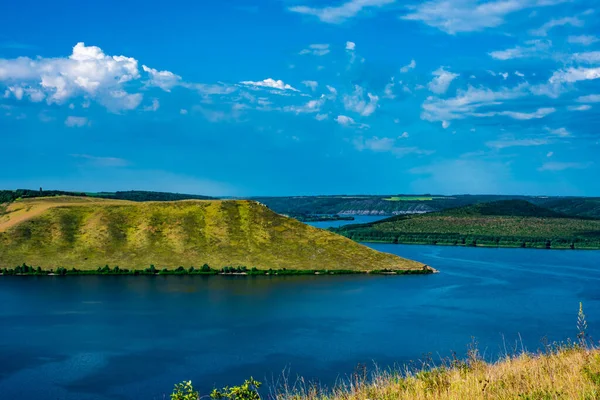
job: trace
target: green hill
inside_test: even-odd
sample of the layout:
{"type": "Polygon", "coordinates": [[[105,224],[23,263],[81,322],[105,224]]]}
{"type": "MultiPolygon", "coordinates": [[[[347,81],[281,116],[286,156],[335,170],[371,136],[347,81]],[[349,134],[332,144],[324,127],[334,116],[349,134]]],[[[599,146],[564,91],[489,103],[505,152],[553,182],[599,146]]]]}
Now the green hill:
{"type": "Polygon", "coordinates": [[[462,207],[429,214],[393,217],[373,223],[360,225],[349,225],[336,229],[335,231],[356,241],[371,241],[396,243],[435,244],[551,248],[583,248],[596,249],[600,248],[600,220],[589,218],[576,218],[520,200],[507,200],[462,207]]]}
{"type": "Polygon", "coordinates": [[[94,199],[87,197],[55,197],[51,198],[19,200],[10,204],[5,214],[0,216],[0,267],[13,267],[23,263],[47,269],[61,267],[94,270],[101,266],[107,265],[130,269],[143,269],[153,264],[158,268],[199,267],[206,263],[212,267],[237,266],[255,267],[261,270],[277,269],[300,270],[346,270],[359,271],[390,270],[423,272],[426,268],[423,264],[376,251],[330,232],[308,226],[293,219],[276,214],[260,203],[249,201],[207,201],[147,202],[141,203],[117,200],[94,199]]]}

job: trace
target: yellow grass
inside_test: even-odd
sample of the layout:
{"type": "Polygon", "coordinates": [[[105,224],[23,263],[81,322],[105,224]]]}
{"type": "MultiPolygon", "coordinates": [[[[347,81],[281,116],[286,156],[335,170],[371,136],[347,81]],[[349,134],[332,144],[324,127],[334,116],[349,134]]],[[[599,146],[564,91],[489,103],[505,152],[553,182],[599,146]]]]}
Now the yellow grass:
{"type": "Polygon", "coordinates": [[[539,355],[524,354],[514,357],[508,357],[495,363],[487,363],[480,360],[428,371],[413,372],[404,377],[395,373],[378,373],[370,383],[358,379],[327,394],[319,394],[319,390],[312,388],[304,389],[299,391],[289,390],[278,396],[278,400],[394,400],[398,399],[415,400],[455,400],[488,399],[508,400],[519,399],[540,400],[563,399],[578,399],[585,400],[600,399],[600,353],[596,350],[581,348],[570,348],[539,355]]]}

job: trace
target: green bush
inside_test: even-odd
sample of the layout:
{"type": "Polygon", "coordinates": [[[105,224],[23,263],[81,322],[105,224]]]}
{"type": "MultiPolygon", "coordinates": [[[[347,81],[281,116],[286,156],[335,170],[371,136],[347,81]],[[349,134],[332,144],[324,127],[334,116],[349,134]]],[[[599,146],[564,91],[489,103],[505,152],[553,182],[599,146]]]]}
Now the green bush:
{"type": "Polygon", "coordinates": [[[191,381],[185,381],[175,385],[173,393],[169,396],[171,400],[199,400],[199,392],[195,390],[193,386],[191,381]]]}

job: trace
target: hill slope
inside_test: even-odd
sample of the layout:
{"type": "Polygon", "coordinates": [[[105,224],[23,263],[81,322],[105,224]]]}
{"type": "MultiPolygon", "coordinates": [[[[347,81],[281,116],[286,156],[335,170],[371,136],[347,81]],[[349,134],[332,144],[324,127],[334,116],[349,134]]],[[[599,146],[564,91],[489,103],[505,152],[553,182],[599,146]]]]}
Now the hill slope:
{"type": "Polygon", "coordinates": [[[56,197],[45,199],[27,199],[10,204],[6,214],[0,217],[0,267],[11,267],[24,263],[45,268],[74,267],[81,269],[95,269],[106,264],[131,269],[141,269],[153,264],[157,267],[200,266],[207,262],[211,267],[238,266],[256,267],[260,269],[331,270],[349,270],[362,271],[388,269],[399,270],[422,270],[425,265],[389,254],[378,252],[333,233],[308,226],[295,220],[278,215],[259,203],[248,201],[191,201],[137,203],[125,201],[69,197],[56,197]]]}
{"type": "Polygon", "coordinates": [[[363,241],[380,241],[398,243],[503,246],[510,247],[569,248],[600,248],[600,220],[575,218],[519,200],[510,200],[475,205],[447,210],[443,212],[409,216],[397,216],[369,224],[344,226],[335,231],[354,240],[363,241]]]}

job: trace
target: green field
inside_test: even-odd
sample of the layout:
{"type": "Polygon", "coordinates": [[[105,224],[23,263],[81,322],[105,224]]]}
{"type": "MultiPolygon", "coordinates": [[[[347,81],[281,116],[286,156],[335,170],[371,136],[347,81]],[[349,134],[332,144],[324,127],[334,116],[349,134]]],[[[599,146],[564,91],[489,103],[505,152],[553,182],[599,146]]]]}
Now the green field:
{"type": "Polygon", "coordinates": [[[389,254],[379,252],[327,231],[311,227],[296,220],[278,215],[259,203],[251,201],[194,200],[171,202],[135,202],[77,197],[55,197],[16,201],[7,206],[7,213],[0,217],[0,267],[11,268],[24,263],[45,269],[61,267],[94,270],[107,265],[124,269],[143,269],[155,264],[156,268],[200,267],[205,264],[218,269],[227,266],[253,268],[261,270],[318,270],[371,271],[375,270],[422,271],[425,265],[389,254]]]}
{"type": "Polygon", "coordinates": [[[448,210],[443,212],[409,216],[399,216],[369,224],[359,225],[349,225],[339,228],[335,231],[356,241],[372,241],[376,242],[481,246],[596,249],[600,248],[600,219],[574,218],[564,214],[543,208],[524,201],[514,200],[488,203],[448,210]]]}

